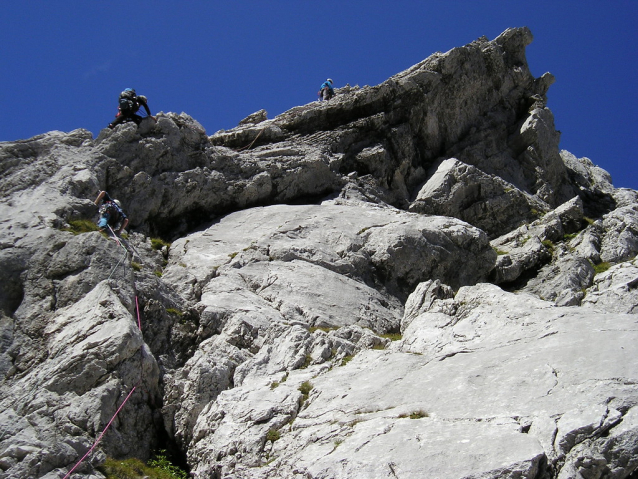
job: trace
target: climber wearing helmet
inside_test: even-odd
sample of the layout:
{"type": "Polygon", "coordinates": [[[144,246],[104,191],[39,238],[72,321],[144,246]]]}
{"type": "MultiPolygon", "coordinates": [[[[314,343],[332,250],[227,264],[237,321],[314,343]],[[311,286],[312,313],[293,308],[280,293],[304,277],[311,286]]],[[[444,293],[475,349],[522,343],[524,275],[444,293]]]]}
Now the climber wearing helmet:
{"type": "Polygon", "coordinates": [[[319,92],[318,91],[319,101],[328,100],[334,96],[333,80],[329,78],[321,85],[319,92]]]}
{"type": "Polygon", "coordinates": [[[101,191],[94,202],[97,206],[102,200],[102,204],[99,209],[100,218],[97,224],[101,232],[108,227],[115,229],[121,221],[121,223],[116,233],[119,235],[125,228],[128,224],[129,221],[126,215],[122,209],[119,201],[115,199],[110,198],[109,194],[105,191],[101,191]]]}
{"type": "Polygon", "coordinates": [[[147,98],[142,95],[136,95],[135,89],[127,88],[120,94],[119,99],[118,112],[113,122],[112,122],[107,126],[112,129],[119,124],[128,121],[134,121],[138,126],[142,120],[144,118],[136,113],[143,106],[149,117],[156,121],[155,117],[153,117],[147,104],[147,98]]]}

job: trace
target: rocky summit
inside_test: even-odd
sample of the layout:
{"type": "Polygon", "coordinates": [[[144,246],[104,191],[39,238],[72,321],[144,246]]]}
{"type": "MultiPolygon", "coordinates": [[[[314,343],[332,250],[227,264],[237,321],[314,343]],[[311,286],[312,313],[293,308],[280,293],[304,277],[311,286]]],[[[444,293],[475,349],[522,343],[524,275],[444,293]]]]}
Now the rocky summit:
{"type": "Polygon", "coordinates": [[[524,52],[532,37],[528,28],[519,28],[430,57],[376,86],[338,87],[334,99],[295,107],[272,119],[259,110],[233,128],[210,135],[188,114],[160,113],[155,118],[103,130],[95,139],[89,131],[51,132],[26,140],[0,143],[0,478],[104,478],[109,460],[149,459],[162,450],[177,465],[198,479],[476,478],[581,479],[638,478],[638,191],[615,188],[608,172],[559,148],[559,136],[546,102],[553,75],[532,76],[524,52]],[[99,218],[94,199],[102,189],[119,200],[130,221],[128,233],[117,241],[87,227],[99,218]]]}

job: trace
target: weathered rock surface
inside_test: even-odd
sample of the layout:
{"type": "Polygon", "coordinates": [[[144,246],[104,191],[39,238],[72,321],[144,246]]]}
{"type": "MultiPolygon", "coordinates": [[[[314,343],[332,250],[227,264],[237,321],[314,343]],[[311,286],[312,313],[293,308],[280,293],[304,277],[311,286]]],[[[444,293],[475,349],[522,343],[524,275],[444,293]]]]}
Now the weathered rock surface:
{"type": "Polygon", "coordinates": [[[245,118],[238,127],[208,136],[202,126],[186,114],[158,113],[157,121],[103,130],[95,140],[88,131],[56,132],[0,145],[0,477],[10,479],[63,477],[100,437],[98,446],[71,476],[75,479],[103,477],[98,468],[107,456],[149,458],[157,449],[166,449],[200,478],[366,478],[375,477],[516,478],[631,478],[638,472],[637,310],[638,191],[614,188],[610,176],[590,160],[559,150],[559,136],[545,98],[553,76],[532,77],[524,56],[532,33],[523,27],[431,57],[377,86],[341,87],[333,100],[296,107],[270,120],[263,109],[245,118]],[[96,219],[95,195],[104,188],[121,200],[133,231],[119,245],[96,232],[75,235],[68,230],[73,219],[96,219]]]}

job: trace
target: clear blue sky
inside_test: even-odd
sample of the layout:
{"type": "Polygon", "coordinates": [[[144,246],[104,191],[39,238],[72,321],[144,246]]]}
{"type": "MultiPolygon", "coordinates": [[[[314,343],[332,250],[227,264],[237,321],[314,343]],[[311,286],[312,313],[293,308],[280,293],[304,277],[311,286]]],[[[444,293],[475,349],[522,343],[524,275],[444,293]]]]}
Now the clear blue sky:
{"type": "Polygon", "coordinates": [[[561,147],[580,157],[585,156],[611,173],[615,186],[638,189],[638,171],[635,166],[637,141],[638,0],[526,0],[465,0],[311,1],[115,0],[5,0],[0,3],[0,141],[22,139],[53,130],[89,129],[95,136],[114,118],[118,93],[128,86],[147,96],[152,112],[186,112],[201,123],[209,135],[220,129],[230,129],[247,115],[264,107],[271,118],[292,107],[315,100],[318,87],[325,78],[332,77],[337,85],[375,85],[438,51],[444,52],[484,35],[492,40],[508,27],[528,26],[536,38],[526,51],[532,74],[554,73],[557,80],[548,92],[549,104],[562,135],[561,147]]]}

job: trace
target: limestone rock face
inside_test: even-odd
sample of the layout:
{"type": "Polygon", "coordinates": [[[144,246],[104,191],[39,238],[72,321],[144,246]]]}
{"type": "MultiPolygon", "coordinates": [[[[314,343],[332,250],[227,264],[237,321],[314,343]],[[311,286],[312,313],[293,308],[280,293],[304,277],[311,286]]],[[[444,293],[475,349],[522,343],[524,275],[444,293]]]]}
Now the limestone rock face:
{"type": "Polygon", "coordinates": [[[331,478],[630,478],[638,473],[638,414],[636,313],[638,309],[638,191],[614,188],[610,176],[590,160],[559,150],[559,135],[545,100],[552,74],[534,78],[526,65],[525,48],[533,39],[528,29],[520,28],[430,57],[376,86],[340,88],[333,100],[298,106],[270,120],[263,109],[246,117],[237,127],[210,135],[188,114],[158,113],[156,119],[103,130],[95,140],[88,131],[52,132],[0,146],[0,476],[9,479],[65,477],[97,479],[106,457],[147,459],[162,449],[200,479],[331,478]],[[130,220],[130,232],[117,241],[78,228],[97,219],[96,196],[101,189],[120,200],[130,220]]]}
{"type": "Polygon", "coordinates": [[[410,206],[410,211],[428,214],[439,214],[456,217],[469,222],[494,236],[507,232],[523,224],[534,221],[534,211],[544,211],[550,208],[546,203],[518,189],[496,176],[487,174],[474,167],[452,158],[444,161],[419,192],[416,199],[410,206]]]}

